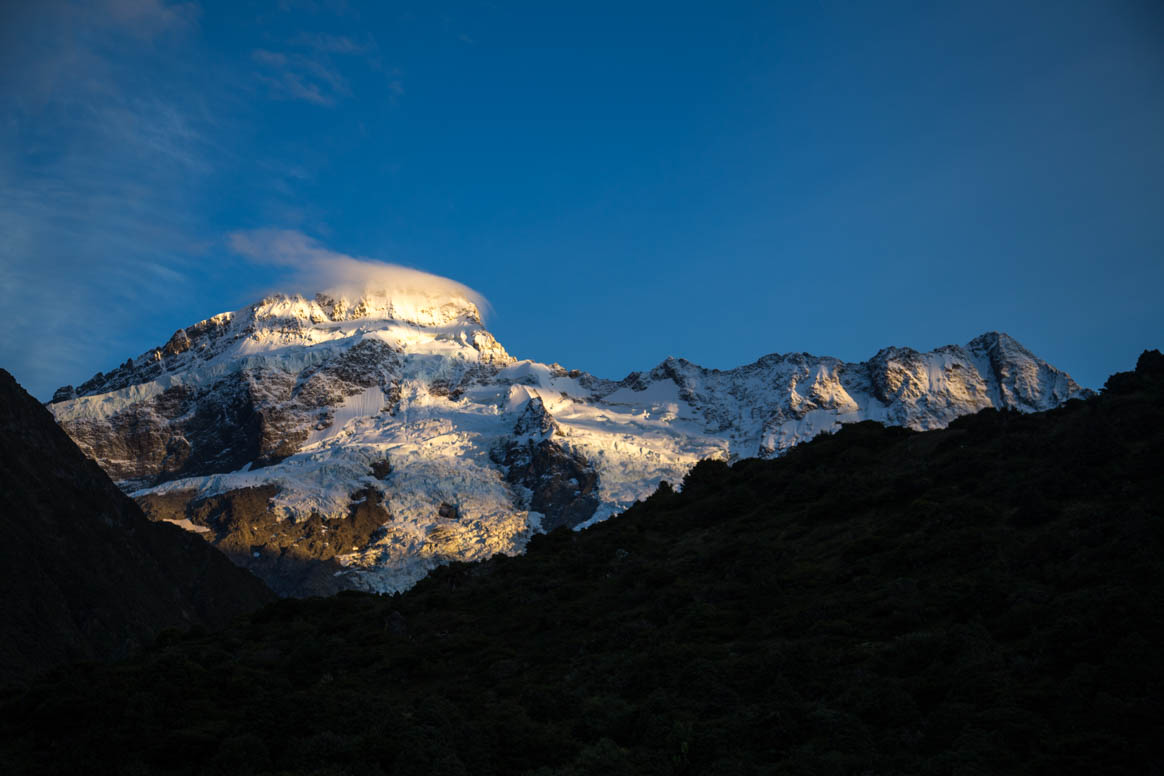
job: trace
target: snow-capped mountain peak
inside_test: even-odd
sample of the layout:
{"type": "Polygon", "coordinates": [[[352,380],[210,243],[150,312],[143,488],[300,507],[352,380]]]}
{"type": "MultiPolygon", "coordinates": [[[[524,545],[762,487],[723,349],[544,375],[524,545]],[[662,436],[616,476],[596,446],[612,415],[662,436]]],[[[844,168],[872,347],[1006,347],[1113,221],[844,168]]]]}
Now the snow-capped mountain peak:
{"type": "MultiPolygon", "coordinates": [[[[231,362],[275,354],[294,362],[293,349],[335,345],[343,349],[353,344],[353,339],[371,336],[398,350],[448,352],[467,348],[477,351],[481,360],[491,363],[508,363],[512,359],[485,328],[478,302],[457,293],[371,291],[355,296],[320,293],[311,298],[300,295],[274,294],[240,310],[216,315],[175,332],[165,344],[145,352],[107,373],[99,373],[76,388],[67,385],[55,393],[53,402],[89,396],[96,396],[155,381],[164,388],[176,383],[187,384],[231,370],[231,362]]],[[[309,362],[325,352],[299,352],[309,362]]]]}
{"type": "Polygon", "coordinates": [[[69,434],[156,518],[201,531],[284,593],[326,592],[340,586],[399,591],[441,562],[520,551],[532,532],[563,526],[581,527],[610,516],[654,491],[662,479],[677,483],[700,458],[777,457],[797,442],[863,419],[927,430],[988,407],[1037,411],[1089,393],[1005,334],[989,332],[962,346],[950,345],[925,354],[909,348],[886,348],[859,364],[804,353],[772,354],[732,370],[707,369],[677,357],[616,382],[559,366],[513,359],[484,327],[477,302],[454,287],[414,292],[275,295],[236,312],[219,315],[179,331],[165,344],[77,387],[60,389],[50,407],[69,434]]]}
{"type": "Polygon", "coordinates": [[[426,327],[458,325],[483,325],[483,320],[477,303],[463,295],[425,291],[391,291],[382,289],[351,296],[347,294],[322,292],[309,299],[302,296],[272,295],[253,306],[254,320],[294,318],[315,323],[348,321],[361,319],[389,321],[426,327]]]}

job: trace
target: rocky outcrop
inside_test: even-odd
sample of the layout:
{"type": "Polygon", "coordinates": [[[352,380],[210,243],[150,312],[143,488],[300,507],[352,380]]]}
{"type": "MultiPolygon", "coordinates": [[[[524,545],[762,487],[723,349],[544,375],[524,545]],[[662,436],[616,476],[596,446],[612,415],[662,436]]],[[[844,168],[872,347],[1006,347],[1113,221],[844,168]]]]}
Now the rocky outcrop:
{"type": "Polygon", "coordinates": [[[598,476],[595,468],[580,455],[567,449],[553,437],[562,431],[539,398],[533,398],[527,404],[514,426],[514,438],[494,452],[494,460],[506,468],[506,481],[516,488],[524,508],[542,515],[540,526],[543,531],[578,525],[592,517],[599,504],[597,489],[598,476]]]}
{"type": "Polygon", "coordinates": [[[501,460],[507,470],[506,479],[510,484],[528,491],[528,497],[522,500],[522,505],[531,511],[543,514],[539,527],[546,532],[561,527],[574,527],[591,518],[599,505],[597,490],[598,476],[593,466],[580,456],[567,450],[549,438],[537,442],[530,440],[512,443],[506,447],[501,460]]]}
{"type": "Polygon", "coordinates": [[[137,501],[151,520],[184,524],[210,542],[237,564],[251,571],[277,593],[284,596],[330,595],[349,586],[343,578],[349,571],[337,561],[337,557],[365,547],[384,524],[392,519],[379,490],[370,487],[353,494],[347,515],[341,519],[327,519],[317,513],[300,520],[280,518],[272,503],[279,490],[274,485],[238,489],[207,497],[199,497],[191,491],[172,491],[141,496],[137,501]]]}
{"type": "Polygon", "coordinates": [[[176,527],[151,523],[142,513],[54,422],[52,416],[4,371],[0,369],[0,491],[3,495],[0,523],[4,538],[0,553],[0,682],[67,661],[121,657],[150,642],[161,629],[197,625],[217,627],[275,597],[262,583],[194,535],[176,527]]]}
{"type": "Polygon", "coordinates": [[[533,437],[544,438],[556,434],[561,435],[561,429],[547,410],[542,399],[538,397],[533,397],[526,404],[514,425],[513,432],[516,437],[533,437]]]}
{"type": "Polygon", "coordinates": [[[245,331],[239,331],[233,313],[223,313],[174,333],[165,345],[146,352],[135,359],[130,359],[109,373],[98,373],[74,389],[70,386],[60,390],[53,396],[53,402],[62,401],[79,396],[96,395],[118,390],[151,380],[167,372],[176,371],[199,359],[207,360],[221,352],[228,345],[245,336],[245,331]]]}
{"type": "Polygon", "coordinates": [[[393,347],[376,340],[365,340],[325,361],[307,367],[298,374],[269,366],[243,368],[201,389],[177,383],[146,399],[132,403],[105,417],[87,415],[61,417],[60,424],[87,454],[104,464],[108,473],[128,491],[148,487],[175,479],[236,470],[248,464],[256,468],[271,465],[294,453],[315,429],[326,428],[332,421],[335,409],[347,398],[374,386],[382,386],[387,394],[393,393],[401,356],[393,347]]]}
{"type": "Polygon", "coordinates": [[[194,476],[236,469],[259,459],[270,444],[271,414],[264,414],[256,405],[256,380],[243,373],[236,373],[201,390],[177,384],[150,398],[129,405],[106,417],[82,417],[61,420],[61,425],[86,454],[101,462],[109,474],[128,491],[183,476],[194,476]]]}

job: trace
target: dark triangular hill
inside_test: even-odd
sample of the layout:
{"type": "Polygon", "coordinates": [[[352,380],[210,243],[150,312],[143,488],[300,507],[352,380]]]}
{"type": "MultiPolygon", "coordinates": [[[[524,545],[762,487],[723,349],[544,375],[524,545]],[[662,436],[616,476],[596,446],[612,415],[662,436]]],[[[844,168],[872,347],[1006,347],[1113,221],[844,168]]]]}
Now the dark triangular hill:
{"type": "Polygon", "coordinates": [[[23,390],[9,373],[0,369],[0,683],[68,661],[125,656],[165,628],[197,625],[220,626],[239,614],[252,610],[275,597],[256,577],[234,565],[199,538],[171,525],[151,523],[94,462],[83,455],[41,404],[23,390]]]}

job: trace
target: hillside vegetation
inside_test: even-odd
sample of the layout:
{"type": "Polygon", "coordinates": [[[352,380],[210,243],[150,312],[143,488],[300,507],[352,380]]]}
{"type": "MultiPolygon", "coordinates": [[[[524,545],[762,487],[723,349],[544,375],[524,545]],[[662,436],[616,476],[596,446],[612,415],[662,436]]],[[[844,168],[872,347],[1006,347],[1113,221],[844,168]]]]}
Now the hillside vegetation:
{"type": "Polygon", "coordinates": [[[406,594],[387,598],[346,592],[332,599],[280,600],[218,634],[168,635],[139,659],[117,665],[84,665],[61,670],[0,697],[0,756],[11,772],[421,774],[838,774],[1159,773],[1164,765],[1164,560],[1164,356],[1142,355],[1136,372],[1115,375],[1100,396],[1034,416],[988,410],[926,434],[862,423],[798,447],[779,460],[697,465],[676,494],[667,486],[619,517],[577,534],[562,529],[532,541],[525,556],[443,567],[406,594]]]}

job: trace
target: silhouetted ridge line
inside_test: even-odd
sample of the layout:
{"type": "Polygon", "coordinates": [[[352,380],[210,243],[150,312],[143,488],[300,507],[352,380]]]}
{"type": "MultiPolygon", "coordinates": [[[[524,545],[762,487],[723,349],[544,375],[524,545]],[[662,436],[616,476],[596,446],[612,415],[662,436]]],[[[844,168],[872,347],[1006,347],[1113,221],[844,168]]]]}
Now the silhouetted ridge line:
{"type": "Polygon", "coordinates": [[[0,681],[17,678],[33,671],[75,660],[122,657],[150,641],[164,628],[198,625],[218,627],[272,599],[270,591],[253,575],[237,567],[198,537],[172,525],[150,523],[136,504],[119,490],[95,462],[85,457],[43,406],[21,388],[7,371],[0,370],[0,531],[0,681]]]}

